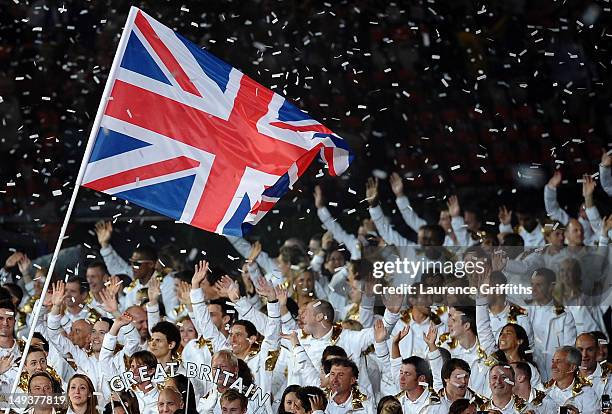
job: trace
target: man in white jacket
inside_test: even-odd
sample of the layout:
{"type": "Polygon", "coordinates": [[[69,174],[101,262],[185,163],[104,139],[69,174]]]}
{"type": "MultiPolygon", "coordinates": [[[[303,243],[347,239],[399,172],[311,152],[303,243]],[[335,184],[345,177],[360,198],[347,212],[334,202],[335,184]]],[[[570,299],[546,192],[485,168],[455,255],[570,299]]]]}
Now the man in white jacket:
{"type": "Polygon", "coordinates": [[[564,345],[573,345],[576,337],[576,328],[573,316],[560,305],[554,302],[552,294],[556,277],[552,270],[544,268],[539,268],[532,277],[532,293],[533,303],[528,308],[529,319],[532,326],[537,327],[534,331],[534,359],[539,369],[543,381],[547,381],[551,376],[551,357],[557,348],[564,345]]]}

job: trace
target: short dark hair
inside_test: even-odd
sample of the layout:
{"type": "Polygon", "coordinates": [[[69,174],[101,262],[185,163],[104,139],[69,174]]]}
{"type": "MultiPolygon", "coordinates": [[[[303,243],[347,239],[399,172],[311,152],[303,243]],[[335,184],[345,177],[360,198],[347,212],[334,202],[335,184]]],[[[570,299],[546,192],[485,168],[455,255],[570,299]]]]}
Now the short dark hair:
{"type": "Polygon", "coordinates": [[[186,282],[190,284],[193,276],[193,271],[184,270],[175,273],[171,276],[175,279],[186,282]]]}
{"type": "Polygon", "coordinates": [[[357,366],[353,361],[348,358],[333,358],[331,362],[331,367],[338,366],[342,367],[351,368],[353,377],[357,379],[359,375],[359,370],[357,366]]]}
{"type": "Polygon", "coordinates": [[[503,272],[499,271],[492,271],[491,274],[490,278],[490,282],[492,286],[498,285],[502,285],[507,284],[507,279],[503,272]]]}
{"type": "Polygon", "coordinates": [[[470,329],[475,335],[477,334],[476,325],[476,321],[475,308],[471,306],[452,306],[455,310],[461,313],[461,320],[462,324],[465,323],[470,323],[470,329]]]}
{"type": "Polygon", "coordinates": [[[144,350],[142,351],[137,351],[130,357],[130,361],[135,361],[139,364],[143,364],[149,369],[155,369],[157,365],[157,358],[149,351],[144,350]]]}
{"type": "Polygon", "coordinates": [[[465,398],[461,398],[454,401],[449,408],[449,414],[460,414],[464,412],[471,404],[470,400],[465,398]]]}
{"type": "Polygon", "coordinates": [[[219,298],[221,299],[216,299],[209,301],[209,305],[216,305],[220,307],[222,312],[223,316],[229,316],[230,320],[229,323],[231,324],[234,318],[235,313],[227,312],[234,310],[231,306],[227,304],[227,299],[223,298],[219,298]]]}
{"type": "Polygon", "coordinates": [[[221,396],[219,402],[220,406],[224,401],[232,402],[238,400],[240,401],[240,406],[243,411],[247,409],[248,401],[247,397],[243,394],[234,389],[227,389],[221,396]]]}
{"type": "Polygon", "coordinates": [[[538,268],[534,273],[534,275],[538,275],[543,276],[548,284],[552,284],[556,282],[556,275],[554,271],[550,269],[542,267],[543,268],[538,268]]]}
{"type": "Polygon", "coordinates": [[[317,300],[313,302],[313,307],[316,314],[322,313],[327,321],[330,323],[333,323],[335,319],[335,311],[332,305],[328,301],[322,300],[317,300]]]}
{"type": "Polygon", "coordinates": [[[321,359],[322,361],[327,359],[330,357],[340,357],[347,358],[348,356],[345,349],[339,346],[335,345],[329,345],[323,351],[321,359]]]}
{"type": "Polygon", "coordinates": [[[422,375],[426,377],[426,381],[430,387],[433,385],[433,378],[430,366],[428,362],[422,358],[417,356],[412,356],[402,360],[402,364],[408,365],[412,365],[415,369],[417,378],[422,375]]]}
{"type": "Polygon", "coordinates": [[[242,319],[235,321],[233,325],[239,325],[244,327],[247,335],[248,337],[253,336],[258,336],[258,332],[254,324],[247,320],[242,319]]]}
{"type": "Polygon", "coordinates": [[[519,234],[513,233],[506,233],[503,237],[503,239],[501,245],[504,246],[524,246],[524,240],[519,234]]]}
{"type": "Polygon", "coordinates": [[[607,341],[607,337],[603,332],[599,331],[591,331],[590,334],[596,339],[597,345],[599,345],[599,341],[602,340],[607,341]]]}
{"type": "Polygon", "coordinates": [[[522,361],[518,361],[511,364],[515,372],[515,378],[518,373],[517,372],[518,370],[519,372],[527,377],[527,380],[529,383],[532,377],[532,373],[530,365],[527,363],[522,361]]]}
{"type": "Polygon", "coordinates": [[[87,269],[92,268],[101,268],[105,275],[110,275],[110,274],[106,265],[105,262],[98,260],[94,260],[96,261],[93,261],[87,265],[87,269]]]}
{"type": "Polygon", "coordinates": [[[43,346],[33,345],[31,345],[25,358],[27,359],[30,355],[36,352],[41,352],[47,355],[47,353],[44,348],[43,346]]]}
{"type": "Polygon", "coordinates": [[[8,291],[9,291],[10,295],[14,296],[17,300],[17,303],[21,303],[22,300],[24,295],[23,289],[18,285],[14,283],[5,283],[2,287],[8,291]]]}
{"type": "MultiPolygon", "coordinates": [[[[36,331],[38,332],[34,332],[33,337],[34,338],[36,338],[42,341],[42,347],[47,354],[49,351],[49,344],[47,340],[42,334],[43,333],[36,331]]],[[[30,350],[32,348],[31,346],[30,350]]]]}
{"type": "Polygon", "coordinates": [[[292,265],[297,265],[301,263],[306,261],[306,258],[302,249],[295,245],[285,246],[280,247],[279,254],[283,261],[292,265]]]}
{"type": "Polygon", "coordinates": [[[66,284],[71,283],[77,283],[79,286],[79,290],[80,294],[88,293],[89,289],[89,285],[87,281],[87,280],[80,276],[74,275],[72,276],[71,276],[66,280],[66,284]]]}
{"type": "Polygon", "coordinates": [[[377,406],[377,414],[403,414],[402,406],[398,399],[394,396],[389,395],[381,398],[377,406]]]}
{"type": "Polygon", "coordinates": [[[444,242],[446,235],[445,231],[440,225],[436,224],[427,224],[420,227],[420,230],[428,231],[431,232],[432,238],[432,246],[442,246],[444,242]]]}
{"type": "Polygon", "coordinates": [[[8,300],[1,300],[0,303],[0,309],[4,309],[9,311],[12,312],[13,316],[16,317],[16,308],[12,301],[8,300]]]}
{"type": "Polygon", "coordinates": [[[340,358],[347,358],[348,356],[345,350],[341,347],[334,345],[330,345],[325,348],[322,355],[321,361],[323,370],[325,374],[329,374],[332,364],[333,359],[340,358]]]}
{"type": "Polygon", "coordinates": [[[149,245],[139,245],[138,247],[134,249],[134,253],[138,253],[139,254],[146,260],[151,260],[155,262],[157,262],[158,258],[158,256],[157,252],[155,248],[149,245]]]}
{"type": "Polygon", "coordinates": [[[112,326],[113,326],[114,322],[112,319],[103,316],[99,318],[98,321],[102,321],[107,323],[109,326],[109,331],[112,326]]]}
{"type": "Polygon", "coordinates": [[[49,373],[45,371],[38,371],[34,373],[33,373],[28,380],[28,391],[31,391],[31,384],[33,379],[37,377],[44,377],[48,379],[49,380],[52,387],[53,389],[55,383],[53,379],[49,373]]]}
{"type": "Polygon", "coordinates": [[[460,369],[467,372],[469,376],[471,372],[470,367],[468,363],[462,359],[456,358],[451,358],[449,361],[445,362],[442,368],[441,372],[441,376],[443,380],[447,380],[451,377],[453,370],[460,369]]]}
{"type": "Polygon", "coordinates": [[[328,399],[326,393],[320,388],[316,386],[305,386],[300,388],[300,391],[307,395],[309,401],[311,396],[316,396],[320,397],[323,402],[323,410],[324,412],[328,402],[328,399]]]}
{"type": "Polygon", "coordinates": [[[168,321],[160,321],[151,329],[151,333],[160,333],[166,336],[167,342],[173,342],[176,344],[170,353],[174,354],[178,353],[178,349],[181,343],[181,338],[180,331],[175,324],[168,321]]]}

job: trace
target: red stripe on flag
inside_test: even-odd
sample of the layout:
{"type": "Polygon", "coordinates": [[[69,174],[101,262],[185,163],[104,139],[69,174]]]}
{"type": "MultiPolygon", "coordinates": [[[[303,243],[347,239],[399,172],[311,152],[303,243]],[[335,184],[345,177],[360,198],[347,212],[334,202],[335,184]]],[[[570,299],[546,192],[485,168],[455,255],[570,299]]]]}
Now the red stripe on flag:
{"type": "Polygon", "coordinates": [[[329,147],[325,147],[324,150],[325,158],[328,164],[330,174],[333,176],[337,176],[336,171],[334,165],[334,149],[329,147]]]}
{"type": "MultiPolygon", "coordinates": [[[[306,152],[304,148],[261,134],[256,130],[256,123],[263,115],[256,110],[259,105],[265,112],[271,96],[266,96],[260,88],[256,98],[252,92],[252,98],[246,99],[246,106],[240,103],[242,91],[236,99],[235,107],[231,117],[228,121],[216,117],[190,106],[116,79],[111,95],[113,99],[108,102],[105,114],[114,118],[133,124],[195,147],[215,155],[216,159],[224,158],[225,167],[232,165],[242,169],[247,165],[253,168],[277,175],[282,175],[293,162],[306,152]],[[246,119],[250,115],[254,119],[246,119]],[[262,99],[261,104],[256,99],[262,99]]],[[[248,78],[243,77],[245,83],[248,78]]]]}
{"type": "Polygon", "coordinates": [[[319,124],[308,125],[302,126],[297,126],[280,122],[273,122],[269,124],[282,129],[290,130],[298,132],[319,132],[321,133],[332,134],[333,132],[323,125],[319,124]]]}
{"type": "Polygon", "coordinates": [[[159,162],[125,171],[96,180],[90,182],[84,185],[84,186],[101,192],[123,185],[161,176],[172,173],[194,168],[199,166],[200,162],[184,156],[183,156],[159,162]]]}
{"type": "Polygon", "coordinates": [[[164,64],[174,77],[182,89],[197,96],[202,96],[184,71],[181,66],[167,47],[161,40],[142,13],[139,11],[134,22],[164,64]]]}
{"type": "Polygon", "coordinates": [[[259,211],[266,211],[266,212],[272,209],[276,203],[277,202],[259,201],[258,201],[253,208],[252,207],[251,213],[255,213],[259,211]]]}

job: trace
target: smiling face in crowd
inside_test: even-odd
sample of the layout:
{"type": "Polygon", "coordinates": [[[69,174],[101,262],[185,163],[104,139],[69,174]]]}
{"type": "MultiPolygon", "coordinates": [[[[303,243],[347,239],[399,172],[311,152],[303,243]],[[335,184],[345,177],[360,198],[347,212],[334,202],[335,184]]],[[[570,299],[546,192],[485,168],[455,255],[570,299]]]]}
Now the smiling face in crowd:
{"type": "Polygon", "coordinates": [[[99,352],[101,349],[103,340],[105,334],[109,332],[110,328],[109,323],[102,320],[98,320],[94,325],[91,334],[91,349],[95,352],[99,352]]]}
{"type": "Polygon", "coordinates": [[[86,278],[89,285],[89,288],[92,294],[96,294],[100,292],[100,291],[104,289],[104,283],[108,280],[108,275],[104,272],[103,268],[95,266],[97,267],[88,267],[86,273],[86,278]]]}
{"type": "Polygon", "coordinates": [[[184,348],[191,339],[197,339],[198,334],[190,318],[185,318],[180,323],[179,327],[179,331],[181,335],[181,344],[184,348]]]}

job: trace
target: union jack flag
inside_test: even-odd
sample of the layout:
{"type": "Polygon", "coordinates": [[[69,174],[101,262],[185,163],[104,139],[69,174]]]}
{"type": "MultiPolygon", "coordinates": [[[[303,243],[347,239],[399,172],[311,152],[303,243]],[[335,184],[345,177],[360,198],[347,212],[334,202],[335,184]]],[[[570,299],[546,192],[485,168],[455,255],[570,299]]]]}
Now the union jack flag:
{"type": "Polygon", "coordinates": [[[345,141],[279,95],[269,90],[138,9],[132,7],[116,58],[118,66],[106,82],[111,82],[109,98],[101,103],[103,113],[91,155],[86,168],[82,185],[129,201],[167,216],[206,230],[227,235],[242,236],[252,228],[292,186],[319,154],[332,175],[338,175],[347,169],[353,157],[345,141]]]}

